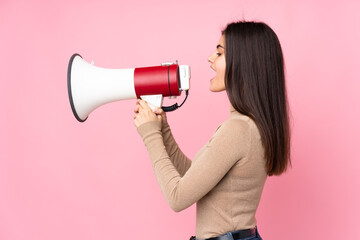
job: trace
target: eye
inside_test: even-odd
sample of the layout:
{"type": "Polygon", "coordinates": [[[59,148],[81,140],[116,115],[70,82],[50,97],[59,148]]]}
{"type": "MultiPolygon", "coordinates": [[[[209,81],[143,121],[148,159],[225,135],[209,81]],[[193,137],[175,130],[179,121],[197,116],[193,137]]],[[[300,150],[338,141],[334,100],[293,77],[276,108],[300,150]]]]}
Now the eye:
{"type": "Polygon", "coordinates": [[[217,56],[221,56],[223,54],[219,53],[216,53],[217,56]]]}

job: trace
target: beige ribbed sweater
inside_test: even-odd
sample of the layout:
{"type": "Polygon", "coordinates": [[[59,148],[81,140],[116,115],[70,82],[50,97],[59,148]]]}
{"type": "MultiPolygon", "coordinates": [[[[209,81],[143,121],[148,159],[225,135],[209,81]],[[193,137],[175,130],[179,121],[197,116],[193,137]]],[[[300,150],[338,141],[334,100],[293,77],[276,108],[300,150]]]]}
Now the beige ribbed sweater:
{"type": "MultiPolygon", "coordinates": [[[[258,129],[253,121],[248,117],[241,114],[231,107],[229,118],[218,127],[210,140],[201,148],[192,161],[185,156],[178,146],[174,139],[169,126],[166,121],[162,123],[154,121],[143,124],[137,128],[147,148],[158,183],[170,207],[177,212],[187,208],[197,202],[196,221],[196,237],[200,239],[214,237],[232,231],[246,229],[255,227],[256,223],[255,215],[267,176],[265,166],[264,151],[258,129]]],[[[193,135],[189,141],[196,141],[193,135]]]]}

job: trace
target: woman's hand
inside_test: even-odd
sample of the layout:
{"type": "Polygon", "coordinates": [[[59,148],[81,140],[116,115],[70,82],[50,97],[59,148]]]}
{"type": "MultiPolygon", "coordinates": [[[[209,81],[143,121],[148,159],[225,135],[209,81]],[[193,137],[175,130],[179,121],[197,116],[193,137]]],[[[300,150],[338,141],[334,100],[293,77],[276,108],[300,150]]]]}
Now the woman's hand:
{"type": "Polygon", "coordinates": [[[161,115],[162,121],[162,123],[166,122],[167,120],[166,114],[162,108],[157,108],[154,110],[155,114],[160,115],[161,115]]]}
{"type": "Polygon", "coordinates": [[[152,121],[157,121],[162,122],[162,118],[163,115],[159,109],[156,109],[159,114],[158,116],[156,113],[153,112],[153,111],[144,100],[142,100],[138,99],[134,110],[135,113],[134,118],[134,123],[136,127],[138,127],[145,123],[152,121]]]}

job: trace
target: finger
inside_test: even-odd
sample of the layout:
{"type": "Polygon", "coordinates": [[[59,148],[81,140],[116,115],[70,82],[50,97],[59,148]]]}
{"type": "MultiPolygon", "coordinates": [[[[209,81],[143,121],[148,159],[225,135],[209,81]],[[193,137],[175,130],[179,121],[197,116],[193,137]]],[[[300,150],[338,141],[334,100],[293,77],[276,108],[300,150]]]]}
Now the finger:
{"type": "Polygon", "coordinates": [[[134,109],[134,112],[137,113],[139,112],[139,106],[137,104],[134,109]]]}
{"type": "Polygon", "coordinates": [[[144,100],[140,100],[138,104],[137,102],[137,104],[139,111],[141,111],[145,109],[146,109],[142,104],[141,106],[141,101],[144,101],[146,105],[146,102],[144,100]]]}
{"type": "Polygon", "coordinates": [[[144,108],[144,109],[151,110],[151,109],[146,102],[147,101],[141,100],[140,101],[140,106],[144,108]]]}
{"type": "Polygon", "coordinates": [[[134,120],[134,124],[137,128],[139,124],[139,123],[137,119],[134,120]]]}
{"type": "Polygon", "coordinates": [[[162,114],[162,111],[164,111],[160,108],[155,108],[154,111],[156,114],[162,114]]]}

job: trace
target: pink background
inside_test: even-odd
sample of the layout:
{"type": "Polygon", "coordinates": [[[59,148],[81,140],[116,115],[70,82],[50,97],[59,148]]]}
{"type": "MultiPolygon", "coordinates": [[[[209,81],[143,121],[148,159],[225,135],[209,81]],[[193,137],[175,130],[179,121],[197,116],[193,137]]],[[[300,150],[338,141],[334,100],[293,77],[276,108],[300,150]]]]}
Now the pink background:
{"type": "Polygon", "coordinates": [[[1,83],[0,114],[0,240],[88,239],[168,239],[181,240],[188,239],[195,232],[195,205],[179,213],[174,213],[167,204],[158,186],[145,148],[133,125],[132,113],[135,99],[108,104],[94,111],[85,123],[78,123],[73,116],[68,99],[66,80],[68,60],[73,53],[78,52],[88,61],[94,60],[95,65],[108,68],[125,68],[158,65],[162,62],[178,60],[180,64],[189,64],[192,69],[191,90],[188,102],[179,111],[167,115],[176,139],[188,156],[192,157],[210,137],[219,124],[229,115],[229,104],[225,93],[209,93],[209,79],[214,75],[206,60],[217,44],[222,29],[228,22],[241,19],[265,21],[274,29],[282,44],[286,65],[288,93],[292,116],[292,147],[293,167],[283,177],[268,177],[257,214],[259,231],[265,240],[291,239],[360,239],[358,228],[360,212],[359,150],[360,54],[360,1],[256,1],[252,0],[214,1],[171,1],[165,0],[137,1],[22,1],[0,0],[0,77],[1,83]]]}

